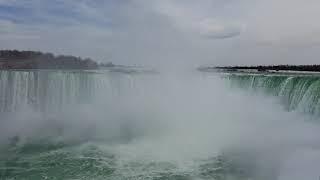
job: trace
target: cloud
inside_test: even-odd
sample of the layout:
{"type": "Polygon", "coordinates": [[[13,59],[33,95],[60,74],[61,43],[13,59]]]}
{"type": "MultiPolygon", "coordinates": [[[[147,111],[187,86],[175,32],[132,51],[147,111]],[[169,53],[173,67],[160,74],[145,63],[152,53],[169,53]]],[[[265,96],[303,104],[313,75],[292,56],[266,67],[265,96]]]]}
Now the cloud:
{"type": "Polygon", "coordinates": [[[270,44],[286,46],[299,46],[311,44],[314,44],[315,40],[318,41],[320,40],[320,24],[315,18],[320,16],[319,7],[320,9],[320,1],[314,0],[308,0],[307,2],[302,0],[282,0],[280,1],[272,0],[270,1],[260,1],[255,3],[255,8],[251,10],[251,16],[247,20],[251,25],[251,32],[253,37],[256,41],[263,42],[270,44]]]}
{"type": "MultiPolygon", "coordinates": [[[[109,39],[112,34],[112,31],[109,26],[109,21],[108,17],[102,18],[102,16],[97,13],[92,13],[92,7],[88,5],[83,1],[76,2],[71,0],[67,2],[58,0],[52,1],[42,1],[40,2],[35,0],[25,1],[8,1],[2,0],[0,3],[0,8],[11,9],[7,11],[0,11],[0,48],[5,49],[17,49],[38,50],[60,54],[71,54],[77,56],[92,57],[99,61],[103,61],[107,54],[109,49],[108,44],[109,39]],[[17,12],[15,11],[23,7],[28,13],[17,12]]],[[[102,13],[104,11],[97,11],[102,13]]]]}
{"type": "Polygon", "coordinates": [[[236,36],[239,36],[242,30],[239,24],[221,17],[216,17],[210,13],[211,8],[207,8],[211,2],[206,0],[201,3],[194,9],[194,1],[169,1],[165,0],[148,1],[144,0],[130,1],[90,1],[85,0],[77,1],[73,0],[67,1],[58,0],[48,1],[39,1],[35,0],[23,1],[10,1],[2,0],[0,5],[10,6],[12,10],[5,12],[5,16],[8,20],[13,25],[11,31],[7,33],[0,33],[0,37],[3,41],[0,48],[36,49],[36,50],[49,51],[60,54],[70,54],[82,56],[89,56],[102,61],[112,61],[122,64],[145,64],[155,66],[160,66],[164,64],[176,64],[175,66],[189,65],[194,63],[194,59],[201,61],[214,58],[208,52],[212,45],[201,42],[201,39],[229,39],[236,36]],[[26,13],[22,11],[14,12],[19,9],[25,9],[26,13]],[[208,57],[201,57],[201,54],[208,54],[208,57]],[[206,7],[206,11],[201,10],[206,7]]]}
{"type": "Polygon", "coordinates": [[[31,39],[38,38],[38,36],[30,29],[23,27],[14,23],[14,22],[7,20],[0,20],[0,39],[5,40],[10,40],[27,39],[31,39]]]}
{"type": "Polygon", "coordinates": [[[169,65],[174,67],[186,65],[194,67],[203,64],[217,64],[221,65],[236,64],[285,64],[290,63],[301,64],[302,58],[307,63],[317,63],[320,50],[320,24],[315,18],[320,16],[320,0],[308,0],[308,2],[301,0],[263,0],[259,1],[249,0],[204,0],[200,1],[188,0],[121,0],[110,0],[106,1],[94,0],[41,0],[0,0],[0,48],[32,49],[52,52],[60,54],[70,54],[88,57],[103,61],[113,61],[119,64],[131,64],[156,66],[169,65]]]}
{"type": "Polygon", "coordinates": [[[235,22],[225,17],[216,16],[210,12],[215,9],[213,5],[223,5],[222,1],[209,1],[205,0],[200,3],[196,4],[192,1],[169,1],[165,0],[163,1],[154,1],[153,6],[155,10],[164,15],[168,17],[174,24],[178,28],[182,31],[197,34],[202,37],[210,39],[220,39],[231,38],[240,35],[244,28],[245,27],[241,23],[235,22]],[[199,7],[199,4],[203,5],[199,7]],[[216,2],[213,4],[211,3],[216,2]]]}
{"type": "Polygon", "coordinates": [[[14,25],[11,21],[7,20],[0,20],[0,32],[2,33],[6,33],[10,32],[12,28],[14,25]]]}
{"type": "Polygon", "coordinates": [[[220,22],[214,19],[205,19],[199,23],[199,31],[202,36],[211,39],[222,39],[235,37],[240,35],[244,28],[244,25],[233,23],[224,22],[220,22]]]}

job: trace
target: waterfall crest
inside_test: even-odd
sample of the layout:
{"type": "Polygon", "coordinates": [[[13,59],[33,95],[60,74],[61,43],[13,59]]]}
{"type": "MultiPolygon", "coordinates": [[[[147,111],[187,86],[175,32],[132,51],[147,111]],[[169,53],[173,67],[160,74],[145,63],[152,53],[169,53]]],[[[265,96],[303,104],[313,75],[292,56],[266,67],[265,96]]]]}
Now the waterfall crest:
{"type": "Polygon", "coordinates": [[[270,95],[280,97],[281,101],[284,105],[288,111],[297,111],[310,114],[316,115],[320,114],[320,76],[309,76],[305,75],[301,76],[297,75],[267,75],[245,74],[230,74],[223,77],[228,79],[232,87],[237,87],[248,90],[258,93],[261,92],[270,95]]]}
{"type": "Polygon", "coordinates": [[[36,71],[0,71],[0,112],[14,112],[24,108],[31,108],[32,110],[44,112],[49,111],[58,111],[65,107],[65,106],[79,104],[87,104],[92,102],[99,98],[98,94],[104,93],[106,98],[111,97],[120,96],[122,89],[129,89],[132,84],[133,79],[132,76],[123,74],[114,74],[110,75],[105,72],[95,72],[73,71],[60,71],[38,70],[36,71]],[[121,86],[126,86],[125,88],[121,88],[121,86]]]}

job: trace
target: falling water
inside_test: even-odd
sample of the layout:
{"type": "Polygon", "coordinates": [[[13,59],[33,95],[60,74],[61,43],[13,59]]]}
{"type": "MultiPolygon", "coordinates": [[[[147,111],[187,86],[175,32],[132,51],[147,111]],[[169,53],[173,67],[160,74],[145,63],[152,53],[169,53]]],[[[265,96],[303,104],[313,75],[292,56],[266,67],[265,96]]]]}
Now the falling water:
{"type": "Polygon", "coordinates": [[[31,108],[34,110],[44,112],[51,111],[49,112],[59,111],[65,107],[78,104],[90,104],[100,99],[101,91],[110,96],[119,96],[124,89],[130,89],[133,84],[131,76],[123,74],[108,74],[108,72],[94,72],[72,71],[53,71],[44,70],[40,71],[0,71],[0,111],[5,112],[13,112],[25,108],[31,108]]]}
{"type": "MultiPolygon", "coordinates": [[[[210,180],[245,180],[252,179],[267,180],[274,179],[285,180],[294,179],[289,169],[301,167],[299,171],[305,177],[314,178],[317,171],[312,169],[308,159],[317,158],[319,154],[317,143],[320,137],[318,125],[304,121],[305,116],[294,111],[299,110],[310,113],[316,113],[318,104],[318,77],[282,76],[253,76],[249,75],[220,77],[220,75],[202,75],[197,73],[173,74],[131,74],[103,71],[90,72],[76,71],[0,71],[0,179],[24,179],[28,180],[57,179],[102,179],[123,180],[127,179],[156,180],[210,180]],[[279,96],[290,112],[281,110],[281,106],[267,97],[253,94],[258,91],[275,96],[279,96]],[[252,90],[248,96],[233,86],[252,90]],[[306,159],[299,155],[312,151],[313,153],[306,159]],[[226,82],[231,82],[232,88],[224,86],[226,82]]],[[[313,162],[313,167],[320,164],[313,162]]]]}
{"type": "Polygon", "coordinates": [[[278,97],[280,98],[282,104],[290,111],[297,111],[309,114],[320,115],[320,76],[314,75],[298,75],[300,74],[292,75],[267,75],[245,74],[231,74],[224,77],[231,81],[232,86],[243,88],[247,90],[252,93],[256,92],[278,97]]]}

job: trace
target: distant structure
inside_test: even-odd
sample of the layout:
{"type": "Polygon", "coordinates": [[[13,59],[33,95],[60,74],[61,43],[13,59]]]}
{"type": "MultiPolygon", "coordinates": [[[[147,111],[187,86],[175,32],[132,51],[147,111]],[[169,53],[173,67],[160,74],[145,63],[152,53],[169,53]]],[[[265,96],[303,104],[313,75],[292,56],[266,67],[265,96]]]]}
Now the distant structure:
{"type": "Polygon", "coordinates": [[[79,57],[72,56],[60,55],[56,56],[51,53],[44,53],[36,51],[29,51],[7,50],[0,50],[0,69],[84,69],[82,70],[89,69],[95,69],[99,68],[99,64],[89,58],[83,59],[79,57]]]}
{"type": "Polygon", "coordinates": [[[271,65],[269,66],[225,66],[207,67],[199,67],[198,70],[203,71],[221,70],[224,71],[236,71],[251,70],[255,70],[260,72],[269,71],[297,71],[316,72],[320,72],[320,65],[271,65]]]}
{"type": "Polygon", "coordinates": [[[107,62],[109,63],[100,63],[99,66],[102,67],[108,68],[117,66],[111,62],[107,62]]]}

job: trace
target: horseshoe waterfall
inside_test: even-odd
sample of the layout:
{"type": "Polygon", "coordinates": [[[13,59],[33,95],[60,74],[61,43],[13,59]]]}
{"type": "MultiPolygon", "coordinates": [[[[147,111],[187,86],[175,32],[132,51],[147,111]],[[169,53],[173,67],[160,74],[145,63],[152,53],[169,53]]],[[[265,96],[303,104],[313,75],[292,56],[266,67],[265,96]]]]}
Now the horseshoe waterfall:
{"type": "Polygon", "coordinates": [[[319,144],[320,132],[319,117],[320,109],[320,76],[296,74],[253,74],[245,73],[233,74],[189,72],[172,73],[164,72],[155,74],[100,70],[85,71],[57,70],[0,70],[0,179],[49,180],[69,179],[118,180],[223,180],[280,180],[317,179],[320,165],[320,148],[319,144]]]}

